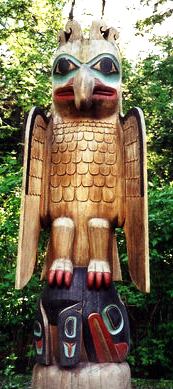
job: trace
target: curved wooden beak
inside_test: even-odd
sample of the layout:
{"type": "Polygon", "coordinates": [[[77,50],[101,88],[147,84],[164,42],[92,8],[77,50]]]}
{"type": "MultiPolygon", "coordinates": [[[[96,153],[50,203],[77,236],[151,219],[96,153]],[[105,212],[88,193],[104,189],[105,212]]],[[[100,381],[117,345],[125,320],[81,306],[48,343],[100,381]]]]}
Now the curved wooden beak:
{"type": "Polygon", "coordinates": [[[92,100],[93,92],[95,84],[95,80],[90,69],[87,65],[82,65],[79,70],[74,80],[73,86],[75,102],[76,108],[79,110],[85,108],[89,108],[92,104],[92,100]]]}

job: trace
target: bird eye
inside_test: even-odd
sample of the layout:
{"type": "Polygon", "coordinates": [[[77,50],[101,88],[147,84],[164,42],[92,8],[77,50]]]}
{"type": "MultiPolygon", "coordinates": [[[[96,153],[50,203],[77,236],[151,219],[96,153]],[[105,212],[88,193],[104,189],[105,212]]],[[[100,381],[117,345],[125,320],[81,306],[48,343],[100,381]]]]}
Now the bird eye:
{"type": "Polygon", "coordinates": [[[77,68],[77,66],[69,60],[68,60],[65,58],[60,58],[58,61],[54,70],[54,74],[58,74],[65,75],[69,72],[77,68]]]}
{"type": "Polygon", "coordinates": [[[103,58],[93,66],[93,68],[99,71],[100,71],[105,74],[118,73],[119,73],[118,69],[115,64],[112,60],[112,59],[108,57],[105,57],[103,58]]]}

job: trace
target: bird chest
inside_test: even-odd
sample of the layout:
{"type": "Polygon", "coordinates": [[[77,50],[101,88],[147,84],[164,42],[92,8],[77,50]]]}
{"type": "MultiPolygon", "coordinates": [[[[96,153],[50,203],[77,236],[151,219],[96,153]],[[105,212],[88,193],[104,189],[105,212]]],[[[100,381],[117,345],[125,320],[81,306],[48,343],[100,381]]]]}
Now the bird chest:
{"type": "Polygon", "coordinates": [[[53,218],[55,211],[56,216],[65,205],[66,209],[72,209],[76,203],[80,204],[82,212],[84,208],[89,208],[89,203],[92,207],[92,212],[95,212],[93,206],[96,205],[97,211],[99,207],[101,213],[106,213],[110,210],[111,217],[117,217],[117,204],[118,199],[123,197],[123,148],[121,140],[121,127],[110,122],[94,120],[66,121],[53,124],[50,169],[50,192],[49,196],[50,208],[53,218]]]}

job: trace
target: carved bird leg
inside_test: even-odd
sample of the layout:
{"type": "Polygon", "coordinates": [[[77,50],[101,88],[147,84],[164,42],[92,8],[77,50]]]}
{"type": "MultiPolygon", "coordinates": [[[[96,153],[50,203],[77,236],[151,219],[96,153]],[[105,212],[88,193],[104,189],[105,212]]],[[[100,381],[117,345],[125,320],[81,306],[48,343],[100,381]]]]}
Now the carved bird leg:
{"type": "Polygon", "coordinates": [[[71,283],[73,271],[73,265],[71,259],[73,246],[74,234],[74,223],[72,219],[65,217],[61,217],[54,220],[52,226],[50,241],[50,246],[49,255],[53,261],[51,266],[48,272],[48,283],[51,284],[56,280],[57,286],[61,286],[64,280],[65,286],[69,287],[71,283]]]}
{"type": "Polygon", "coordinates": [[[90,250],[90,260],[88,268],[88,286],[93,287],[95,282],[97,290],[103,283],[105,286],[109,286],[111,282],[111,272],[109,262],[109,255],[108,253],[109,249],[110,227],[109,222],[105,219],[98,218],[94,218],[89,220],[88,227],[89,244],[90,250]]]}

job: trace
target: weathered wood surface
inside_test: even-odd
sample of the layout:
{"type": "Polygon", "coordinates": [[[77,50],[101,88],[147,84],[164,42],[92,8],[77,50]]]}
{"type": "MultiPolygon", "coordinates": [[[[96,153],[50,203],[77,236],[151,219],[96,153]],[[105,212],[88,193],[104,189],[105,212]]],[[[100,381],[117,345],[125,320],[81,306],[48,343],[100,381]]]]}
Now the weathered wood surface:
{"type": "Polygon", "coordinates": [[[37,108],[32,108],[28,116],[25,134],[25,144],[24,157],[23,174],[22,193],[19,236],[17,265],[16,276],[16,288],[19,289],[24,287],[29,280],[33,272],[36,260],[40,230],[40,205],[41,191],[44,149],[45,145],[45,137],[47,126],[47,117],[37,108]]]}
{"type": "Polygon", "coordinates": [[[21,288],[27,283],[31,276],[35,265],[40,227],[51,227],[50,242],[42,275],[47,278],[50,285],[56,280],[59,287],[63,284],[68,287],[72,281],[73,268],[81,266],[88,267],[88,286],[92,287],[110,284],[112,274],[115,280],[122,279],[114,237],[115,228],[121,227],[125,229],[130,273],[133,281],[141,291],[149,292],[148,237],[146,161],[145,129],[142,111],[137,108],[130,110],[126,116],[122,116],[121,67],[120,55],[116,42],[117,33],[111,28],[106,30],[102,23],[94,23],[91,28],[90,39],[82,39],[80,26],[74,21],[67,25],[67,31],[60,33],[60,44],[53,64],[52,75],[53,86],[52,95],[52,111],[49,119],[39,109],[32,109],[29,115],[26,131],[22,210],[21,214],[19,248],[16,282],[16,287],[21,288]]]}
{"type": "Polygon", "coordinates": [[[39,365],[35,365],[33,372],[32,383],[32,389],[107,389],[105,388],[114,389],[131,389],[131,375],[129,365],[126,363],[117,364],[111,363],[104,363],[100,364],[90,363],[80,363],[77,368],[69,369],[64,369],[57,366],[50,366],[48,367],[39,365]]]}

